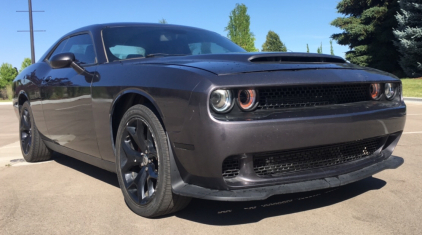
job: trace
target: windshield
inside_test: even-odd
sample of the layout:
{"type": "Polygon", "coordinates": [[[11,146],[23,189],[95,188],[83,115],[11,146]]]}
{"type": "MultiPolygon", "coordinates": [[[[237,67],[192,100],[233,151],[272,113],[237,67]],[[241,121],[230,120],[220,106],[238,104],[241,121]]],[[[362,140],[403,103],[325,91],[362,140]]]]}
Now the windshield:
{"type": "Polygon", "coordinates": [[[142,57],[150,57],[155,55],[159,56],[184,55],[215,54],[238,52],[244,52],[246,51],[228,39],[216,33],[204,30],[189,28],[170,26],[132,26],[130,27],[115,27],[103,29],[103,38],[109,62],[120,60],[142,57]]]}

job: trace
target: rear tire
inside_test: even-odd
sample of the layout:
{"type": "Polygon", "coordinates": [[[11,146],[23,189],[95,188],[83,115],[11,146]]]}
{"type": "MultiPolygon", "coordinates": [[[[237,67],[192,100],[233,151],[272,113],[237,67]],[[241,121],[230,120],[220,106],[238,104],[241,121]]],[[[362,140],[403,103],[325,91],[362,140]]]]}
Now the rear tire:
{"type": "Polygon", "coordinates": [[[22,154],[24,158],[27,162],[34,162],[45,161],[50,159],[52,154],[50,150],[46,147],[36,127],[32,112],[30,105],[27,100],[22,106],[20,113],[19,128],[20,143],[22,154]]]}
{"type": "Polygon", "coordinates": [[[141,105],[136,105],[127,110],[122,119],[119,126],[116,138],[116,170],[120,187],[127,205],[135,213],[144,217],[155,217],[175,212],[184,208],[189,204],[191,198],[179,196],[172,193],[170,173],[170,158],[166,135],[160,122],[153,112],[145,106],[141,105]]]}

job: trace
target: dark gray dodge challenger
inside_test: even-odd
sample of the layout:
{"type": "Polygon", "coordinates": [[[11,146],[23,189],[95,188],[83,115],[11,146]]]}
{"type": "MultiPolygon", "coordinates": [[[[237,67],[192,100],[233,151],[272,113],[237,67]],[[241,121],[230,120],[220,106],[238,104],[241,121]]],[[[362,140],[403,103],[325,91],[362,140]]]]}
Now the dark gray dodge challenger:
{"type": "Polygon", "coordinates": [[[36,162],[50,159],[52,152],[58,152],[116,173],[126,203],[137,214],[147,217],[155,217],[183,209],[192,198],[227,201],[263,200],[273,195],[307,191],[340,186],[363,179],[386,169],[395,169],[403,163],[403,159],[392,155],[404,129],[406,112],[400,80],[388,73],[347,63],[344,59],[334,56],[304,53],[248,53],[228,39],[210,31],[190,27],[161,24],[116,23],[87,26],[71,32],[60,39],[35,63],[20,73],[14,81],[14,106],[20,122],[20,135],[22,154],[27,162],[36,162]]]}

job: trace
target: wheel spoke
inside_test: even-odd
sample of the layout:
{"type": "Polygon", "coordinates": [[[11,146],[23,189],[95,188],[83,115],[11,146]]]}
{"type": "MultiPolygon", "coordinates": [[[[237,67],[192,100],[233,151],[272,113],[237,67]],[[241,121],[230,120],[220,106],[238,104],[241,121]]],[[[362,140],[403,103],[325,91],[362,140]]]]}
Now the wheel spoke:
{"type": "Polygon", "coordinates": [[[126,159],[121,158],[121,169],[122,173],[125,173],[129,171],[133,166],[138,165],[138,163],[133,161],[128,161],[130,160],[126,158],[126,159]]]}
{"type": "Polygon", "coordinates": [[[152,144],[154,142],[152,134],[150,130],[148,128],[147,133],[147,139],[146,139],[148,142],[148,144],[152,144]]]}
{"type": "Polygon", "coordinates": [[[155,165],[154,163],[150,163],[149,165],[148,163],[148,174],[150,178],[157,179],[158,177],[157,172],[154,170],[156,170],[155,165]]]}
{"type": "Polygon", "coordinates": [[[137,191],[139,202],[141,202],[144,197],[145,199],[145,189],[144,191],[146,180],[147,182],[147,173],[145,169],[145,167],[142,167],[138,175],[140,175],[140,176],[137,181],[137,191]]]}
{"type": "Polygon", "coordinates": [[[22,126],[21,124],[21,130],[26,130],[26,131],[30,130],[31,127],[30,126],[29,120],[28,119],[28,115],[27,117],[24,113],[24,115],[22,115],[21,122],[22,126]]]}
{"type": "Polygon", "coordinates": [[[134,141],[139,150],[144,151],[146,148],[145,142],[142,134],[143,130],[142,125],[137,124],[137,127],[127,126],[126,129],[130,135],[132,141],[134,141]],[[141,126],[141,128],[138,127],[141,126]]]}
{"type": "Polygon", "coordinates": [[[140,146],[141,151],[143,151],[147,150],[147,144],[146,140],[144,136],[144,125],[142,121],[141,120],[137,120],[137,127],[136,134],[139,144],[139,148],[140,146]]]}
{"type": "Polygon", "coordinates": [[[22,146],[25,147],[26,147],[26,146],[28,143],[29,139],[29,135],[26,133],[22,133],[22,146]]]}
{"type": "Polygon", "coordinates": [[[24,152],[27,153],[28,153],[30,145],[30,136],[27,136],[24,140],[23,144],[24,152]]]}
{"type": "Polygon", "coordinates": [[[151,179],[152,178],[148,178],[147,183],[148,192],[148,196],[151,197],[153,194],[155,190],[154,189],[154,185],[151,179]]]}
{"type": "Polygon", "coordinates": [[[126,156],[128,162],[140,163],[142,161],[142,157],[141,157],[140,153],[134,150],[129,146],[129,142],[122,140],[122,146],[126,156]]]}

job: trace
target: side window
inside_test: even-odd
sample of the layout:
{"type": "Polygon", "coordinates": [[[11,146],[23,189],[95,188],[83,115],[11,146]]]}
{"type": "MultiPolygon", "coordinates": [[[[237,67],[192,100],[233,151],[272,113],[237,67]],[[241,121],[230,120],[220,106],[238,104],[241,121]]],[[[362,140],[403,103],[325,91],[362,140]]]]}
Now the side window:
{"type": "Polygon", "coordinates": [[[67,43],[69,39],[66,39],[59,44],[51,55],[50,58],[57,54],[62,53],[64,48],[67,43]]]}
{"type": "Polygon", "coordinates": [[[71,52],[75,55],[75,59],[78,63],[83,64],[91,64],[96,63],[96,57],[93,45],[91,38],[89,34],[82,34],[80,35],[74,36],[67,39],[61,43],[60,44],[53,53],[52,56],[59,53],[71,52]]]}

